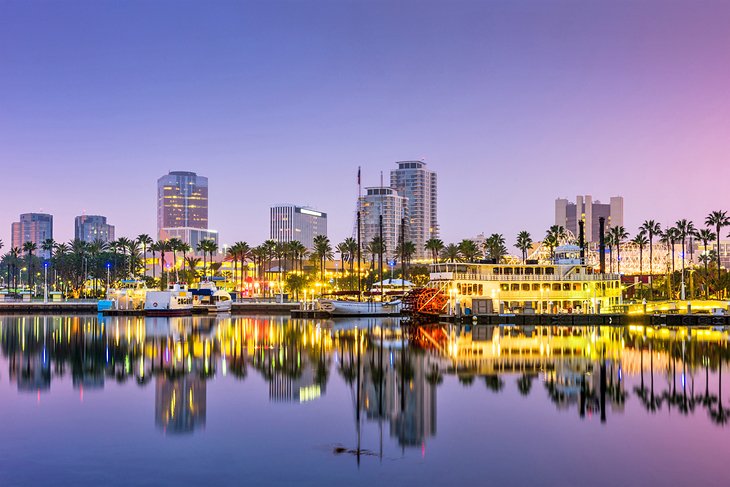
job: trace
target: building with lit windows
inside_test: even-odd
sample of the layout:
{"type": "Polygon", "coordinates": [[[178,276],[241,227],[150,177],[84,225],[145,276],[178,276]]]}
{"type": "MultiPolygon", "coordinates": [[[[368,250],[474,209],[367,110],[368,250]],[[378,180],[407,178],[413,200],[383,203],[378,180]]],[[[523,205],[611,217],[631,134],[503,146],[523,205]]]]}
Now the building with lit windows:
{"type": "Polygon", "coordinates": [[[24,243],[29,242],[35,243],[38,249],[36,255],[45,258],[51,257],[49,251],[42,251],[42,245],[45,240],[53,238],[53,215],[42,213],[27,213],[20,215],[18,222],[13,222],[11,226],[11,248],[22,248],[24,243]]]}
{"type": "Polygon", "coordinates": [[[390,172],[390,187],[397,191],[398,195],[407,199],[407,207],[408,219],[406,227],[406,239],[414,243],[416,248],[414,259],[420,259],[429,258],[428,253],[425,249],[425,243],[431,238],[437,238],[439,234],[439,227],[437,217],[437,177],[436,173],[427,169],[425,162],[421,161],[397,161],[398,168],[390,172]]]}
{"type": "Polygon", "coordinates": [[[597,242],[599,238],[599,221],[601,217],[605,218],[606,229],[624,225],[624,202],[622,196],[611,197],[609,204],[604,204],[597,200],[594,201],[590,195],[576,196],[575,204],[566,199],[559,198],[555,200],[555,224],[563,227],[577,237],[579,233],[579,221],[584,220],[585,242],[597,242]]]}
{"type": "Polygon", "coordinates": [[[402,219],[408,220],[407,205],[407,198],[400,196],[397,190],[387,187],[371,187],[365,188],[366,194],[359,199],[359,210],[361,214],[361,241],[363,249],[367,248],[368,244],[372,242],[374,238],[380,236],[380,218],[382,214],[382,233],[385,246],[384,258],[390,260],[397,257],[396,253],[401,237],[401,229],[405,226],[402,219]]]}
{"type": "Polygon", "coordinates": [[[159,178],[157,182],[157,217],[158,239],[163,240],[171,238],[179,238],[195,249],[198,242],[207,239],[212,239],[218,242],[218,233],[208,229],[208,178],[192,172],[180,171],[171,171],[170,173],[159,178]]]}
{"type": "Polygon", "coordinates": [[[74,239],[86,242],[91,242],[98,240],[105,242],[110,242],[115,240],[115,227],[107,223],[107,217],[98,215],[80,215],[75,218],[75,226],[74,239]]]}
{"type": "Polygon", "coordinates": [[[309,250],[313,250],[313,242],[315,237],[320,235],[327,236],[327,214],[309,207],[287,204],[289,205],[279,205],[270,207],[270,238],[277,242],[282,242],[299,241],[309,250]]]}

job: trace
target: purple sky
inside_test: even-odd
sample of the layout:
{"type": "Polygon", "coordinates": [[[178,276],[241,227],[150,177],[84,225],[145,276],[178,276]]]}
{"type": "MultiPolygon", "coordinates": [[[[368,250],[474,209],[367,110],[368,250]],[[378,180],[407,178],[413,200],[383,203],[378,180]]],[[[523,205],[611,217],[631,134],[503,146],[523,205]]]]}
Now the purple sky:
{"type": "Polygon", "coordinates": [[[553,221],[553,199],[587,193],[602,201],[621,193],[625,198],[626,225],[632,236],[641,220],[651,217],[666,223],[685,217],[700,223],[711,209],[730,209],[730,132],[730,3],[721,1],[442,1],[309,1],[209,2],[159,1],[0,1],[0,237],[9,247],[11,222],[22,212],[43,210],[55,214],[55,238],[65,240],[73,237],[73,217],[81,212],[106,214],[121,236],[155,232],[155,180],[169,170],[191,170],[210,177],[210,226],[221,231],[221,244],[245,239],[254,245],[268,237],[268,206],[277,202],[309,204],[329,213],[330,237],[337,242],[352,233],[358,164],[362,166],[364,184],[378,184],[380,170],[389,171],[397,160],[423,158],[439,175],[439,213],[443,240],[452,241],[486,232],[504,232],[511,247],[517,231],[527,229],[539,238],[553,221]]]}

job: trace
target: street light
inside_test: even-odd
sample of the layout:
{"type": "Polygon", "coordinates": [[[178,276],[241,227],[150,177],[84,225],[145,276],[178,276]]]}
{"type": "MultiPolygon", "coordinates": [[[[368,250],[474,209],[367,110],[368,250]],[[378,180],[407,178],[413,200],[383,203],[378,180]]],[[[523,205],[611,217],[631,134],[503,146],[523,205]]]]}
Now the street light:
{"type": "Polygon", "coordinates": [[[44,303],[47,303],[48,299],[48,285],[47,281],[48,273],[48,261],[45,261],[44,264],[44,303]]]}
{"type": "Polygon", "coordinates": [[[107,262],[106,266],[107,270],[106,290],[106,295],[108,299],[109,296],[110,274],[110,271],[111,263],[107,262]]]}

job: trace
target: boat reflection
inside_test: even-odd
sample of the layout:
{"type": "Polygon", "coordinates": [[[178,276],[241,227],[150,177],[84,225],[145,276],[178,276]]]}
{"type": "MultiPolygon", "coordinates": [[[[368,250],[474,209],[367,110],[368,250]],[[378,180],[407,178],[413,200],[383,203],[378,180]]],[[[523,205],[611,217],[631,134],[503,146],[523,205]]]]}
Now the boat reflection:
{"type": "MultiPolygon", "coordinates": [[[[350,390],[353,416],[354,438],[361,439],[364,430],[376,431],[381,443],[376,454],[382,456],[384,435],[403,448],[422,448],[437,431],[437,392],[447,379],[465,387],[482,387],[495,394],[517,391],[517,397],[529,398],[541,390],[556,409],[586,420],[610,421],[612,415],[623,414],[630,403],[639,405],[649,414],[677,413],[687,416],[701,412],[717,425],[727,425],[730,415],[728,400],[722,396],[723,369],[729,360],[727,331],[709,329],[622,327],[529,327],[402,323],[400,319],[350,318],[343,320],[299,320],[281,316],[243,317],[197,315],[184,317],[0,316],[0,344],[8,369],[8,378],[20,394],[49,395],[53,382],[68,383],[80,393],[104,390],[106,383],[146,385],[155,382],[154,422],[167,435],[197,432],[206,426],[208,380],[218,376],[242,382],[252,370],[267,382],[269,401],[299,403],[322,400],[333,380],[332,374],[350,390]]],[[[362,451],[358,441],[353,451],[359,456],[362,451]]]]}

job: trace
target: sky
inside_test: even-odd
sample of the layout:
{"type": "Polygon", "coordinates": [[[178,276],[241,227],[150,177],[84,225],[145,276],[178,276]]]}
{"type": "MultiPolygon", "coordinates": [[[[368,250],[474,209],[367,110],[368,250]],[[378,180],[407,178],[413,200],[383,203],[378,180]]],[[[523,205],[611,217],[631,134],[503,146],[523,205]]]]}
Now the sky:
{"type": "Polygon", "coordinates": [[[588,194],[605,202],[617,194],[625,197],[625,225],[632,236],[644,218],[669,223],[685,217],[701,224],[709,210],[730,209],[730,50],[730,2],[653,0],[418,1],[372,0],[215,2],[74,0],[68,1],[0,0],[0,239],[10,246],[10,226],[20,213],[42,211],[54,214],[56,240],[72,239],[74,215],[106,214],[120,237],[156,232],[156,179],[171,170],[191,170],[210,178],[210,227],[220,231],[221,244],[244,240],[254,245],[268,238],[269,206],[283,202],[309,205],[328,213],[329,237],[336,243],[352,234],[357,191],[356,170],[361,165],[364,185],[377,185],[399,160],[422,159],[438,174],[439,219],[443,241],[450,242],[484,233],[504,233],[511,247],[517,232],[526,229],[539,239],[554,220],[554,198],[588,194]]]}

